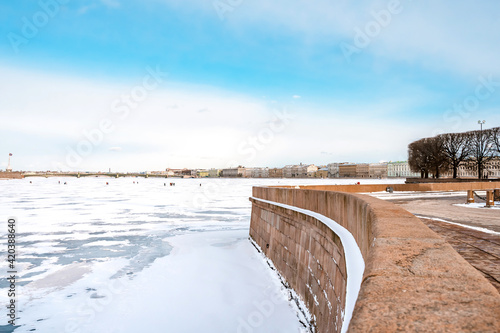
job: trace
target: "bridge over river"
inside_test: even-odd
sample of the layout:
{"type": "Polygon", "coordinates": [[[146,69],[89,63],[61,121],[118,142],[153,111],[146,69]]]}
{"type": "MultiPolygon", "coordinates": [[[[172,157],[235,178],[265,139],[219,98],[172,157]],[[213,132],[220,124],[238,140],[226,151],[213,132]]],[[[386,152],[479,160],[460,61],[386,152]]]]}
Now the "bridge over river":
{"type": "Polygon", "coordinates": [[[24,177],[73,177],[79,178],[84,177],[109,177],[113,178],[130,177],[155,178],[183,178],[178,176],[169,176],[160,174],[138,173],[131,173],[109,172],[106,173],[102,172],[44,172],[28,173],[23,173],[24,177]]]}

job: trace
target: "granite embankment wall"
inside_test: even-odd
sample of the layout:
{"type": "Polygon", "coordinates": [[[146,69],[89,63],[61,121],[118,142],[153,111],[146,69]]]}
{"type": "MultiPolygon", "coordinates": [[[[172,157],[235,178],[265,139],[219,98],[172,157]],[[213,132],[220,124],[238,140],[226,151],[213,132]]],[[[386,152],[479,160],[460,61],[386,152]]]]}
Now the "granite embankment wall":
{"type": "Polygon", "coordinates": [[[0,179],[19,179],[24,178],[24,175],[20,172],[0,172],[0,179]]]}
{"type": "Polygon", "coordinates": [[[500,332],[500,296],[496,289],[441,238],[410,213],[395,205],[366,195],[342,192],[288,188],[254,187],[250,235],[272,261],[293,289],[300,295],[315,318],[318,332],[340,332],[345,311],[347,273],[344,246],[337,235],[323,223],[307,214],[273,204],[260,201],[260,199],[313,211],[330,218],[351,232],[358,244],[365,263],[365,268],[358,296],[349,326],[349,332],[500,332]]]}

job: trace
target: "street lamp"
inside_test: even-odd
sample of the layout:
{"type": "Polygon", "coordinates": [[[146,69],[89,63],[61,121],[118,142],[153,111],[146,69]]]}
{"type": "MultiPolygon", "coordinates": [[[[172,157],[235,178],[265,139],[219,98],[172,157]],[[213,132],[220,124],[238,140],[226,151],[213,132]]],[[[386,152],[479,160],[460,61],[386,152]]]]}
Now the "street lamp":
{"type": "Polygon", "coordinates": [[[485,124],[485,120],[480,121],[482,120],[478,120],[478,124],[480,124],[481,128],[481,132],[482,130],[483,124],[485,124]]]}
{"type": "MultiPolygon", "coordinates": [[[[485,125],[485,120],[478,120],[478,124],[480,124],[480,148],[481,152],[480,152],[482,155],[483,147],[483,139],[482,128],[484,123],[485,125]]],[[[483,179],[483,175],[482,164],[479,168],[478,173],[479,179],[483,179]]],[[[477,162],[479,163],[479,159],[477,162]]]]}

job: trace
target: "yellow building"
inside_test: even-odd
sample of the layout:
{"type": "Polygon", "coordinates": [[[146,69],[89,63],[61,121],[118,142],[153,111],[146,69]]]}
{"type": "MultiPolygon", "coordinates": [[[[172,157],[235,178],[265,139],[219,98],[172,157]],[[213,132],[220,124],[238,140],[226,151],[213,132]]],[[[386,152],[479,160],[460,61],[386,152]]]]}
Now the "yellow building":
{"type": "Polygon", "coordinates": [[[329,172],[328,168],[326,167],[320,169],[315,172],[315,177],[318,178],[328,178],[329,172]]]}
{"type": "Polygon", "coordinates": [[[209,177],[209,171],[207,170],[197,170],[197,177],[202,178],[209,177]]]}

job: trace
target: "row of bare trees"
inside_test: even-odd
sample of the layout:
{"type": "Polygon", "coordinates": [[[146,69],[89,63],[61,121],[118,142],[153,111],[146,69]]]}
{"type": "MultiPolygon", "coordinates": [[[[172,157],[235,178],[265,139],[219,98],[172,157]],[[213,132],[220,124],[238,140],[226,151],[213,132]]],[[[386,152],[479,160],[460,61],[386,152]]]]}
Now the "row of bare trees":
{"type": "Polygon", "coordinates": [[[422,178],[428,178],[430,173],[434,178],[439,178],[442,173],[448,171],[452,171],[453,178],[457,178],[459,166],[463,163],[468,163],[476,168],[479,179],[486,177],[485,169],[487,163],[496,157],[500,157],[500,127],[495,128],[461,133],[450,133],[438,135],[434,137],[421,139],[411,143],[408,147],[408,160],[410,168],[414,172],[420,172],[422,178]]]}

